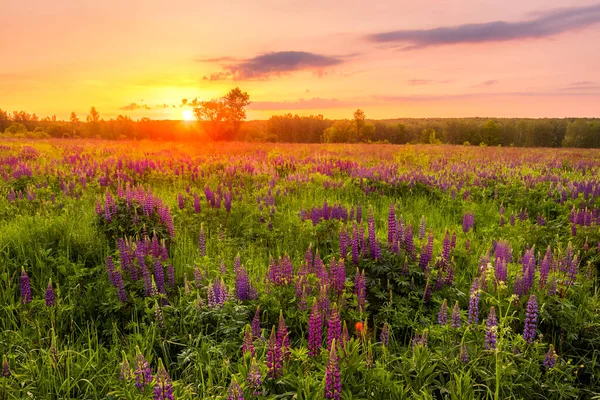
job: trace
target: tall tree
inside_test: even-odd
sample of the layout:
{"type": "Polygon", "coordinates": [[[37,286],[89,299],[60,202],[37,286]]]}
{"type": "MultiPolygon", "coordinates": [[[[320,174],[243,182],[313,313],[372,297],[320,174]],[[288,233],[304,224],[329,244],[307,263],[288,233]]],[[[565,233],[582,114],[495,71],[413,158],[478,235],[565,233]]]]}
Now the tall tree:
{"type": "Polygon", "coordinates": [[[240,88],[238,87],[229,91],[223,98],[224,101],[227,108],[227,113],[226,118],[231,123],[234,137],[237,136],[242,121],[246,119],[246,114],[245,107],[251,103],[250,98],[247,92],[242,92],[240,88]]]}
{"type": "Polygon", "coordinates": [[[357,136],[358,140],[361,140],[361,133],[363,128],[365,124],[365,114],[363,110],[359,109],[357,109],[354,113],[353,115],[355,123],[357,136]]]}
{"type": "Polygon", "coordinates": [[[193,107],[194,114],[197,120],[206,122],[207,129],[206,129],[209,136],[212,140],[217,140],[222,138],[224,131],[223,123],[226,119],[228,112],[227,104],[221,100],[197,101],[197,99],[192,100],[194,101],[187,103],[193,107]]]}

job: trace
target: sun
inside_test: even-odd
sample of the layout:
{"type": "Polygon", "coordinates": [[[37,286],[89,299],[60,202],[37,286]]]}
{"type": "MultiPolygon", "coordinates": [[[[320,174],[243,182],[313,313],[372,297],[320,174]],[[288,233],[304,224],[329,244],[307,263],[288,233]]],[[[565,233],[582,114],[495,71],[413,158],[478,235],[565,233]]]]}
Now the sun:
{"type": "Polygon", "coordinates": [[[183,110],[182,112],[182,116],[183,120],[187,121],[191,121],[194,119],[194,115],[192,110],[183,110]]]}

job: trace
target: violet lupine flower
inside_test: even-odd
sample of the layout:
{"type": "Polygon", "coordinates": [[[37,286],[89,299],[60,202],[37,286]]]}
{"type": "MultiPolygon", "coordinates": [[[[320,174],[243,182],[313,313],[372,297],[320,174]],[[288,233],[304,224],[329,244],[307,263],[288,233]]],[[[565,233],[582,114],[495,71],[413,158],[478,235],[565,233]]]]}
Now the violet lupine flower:
{"type": "Polygon", "coordinates": [[[261,337],[261,329],[260,324],[261,320],[260,313],[260,306],[257,306],[256,311],[251,323],[253,338],[257,339],[261,337]]]}
{"type": "Polygon", "coordinates": [[[164,275],[164,271],[162,263],[157,259],[155,262],[154,267],[154,275],[157,286],[159,293],[166,294],[165,282],[164,275]]]}
{"type": "Polygon", "coordinates": [[[418,346],[427,347],[427,339],[428,333],[427,329],[424,329],[422,335],[417,331],[416,330],[415,335],[411,342],[412,342],[412,345],[413,349],[418,346]]]}
{"type": "Polygon", "coordinates": [[[386,322],[385,322],[382,328],[380,335],[380,340],[383,345],[383,346],[387,347],[389,344],[389,324],[386,322]]]}
{"type": "Polygon", "coordinates": [[[486,323],[486,332],[484,344],[484,349],[488,350],[492,350],[496,349],[497,335],[497,327],[498,323],[495,311],[495,306],[491,306],[486,323]]]}
{"type": "Polygon", "coordinates": [[[330,267],[330,271],[331,285],[332,289],[339,295],[343,293],[345,288],[346,272],[343,258],[342,260],[341,258],[337,264],[333,258],[330,267]]]}
{"type": "Polygon", "coordinates": [[[5,353],[4,355],[3,353],[2,368],[2,377],[6,378],[10,378],[12,375],[12,374],[8,360],[5,353]]]}
{"type": "Polygon", "coordinates": [[[162,309],[159,305],[157,300],[155,300],[154,310],[155,318],[157,325],[160,329],[164,327],[164,322],[162,309]]]}
{"type": "Polygon", "coordinates": [[[415,247],[413,233],[412,229],[412,225],[408,224],[405,230],[404,237],[404,244],[406,252],[410,257],[413,261],[416,257],[415,247]]]}
{"type": "Polygon", "coordinates": [[[178,205],[181,210],[183,210],[185,207],[185,199],[183,194],[179,193],[178,194],[178,205]]]}
{"type": "Polygon", "coordinates": [[[529,299],[527,304],[526,311],[526,316],[524,324],[524,330],[523,337],[527,343],[532,344],[535,338],[535,334],[537,323],[538,309],[538,305],[537,301],[536,296],[532,294],[529,299]]]}
{"type": "Polygon", "coordinates": [[[346,258],[347,254],[347,248],[348,240],[345,229],[341,229],[340,232],[339,237],[340,257],[342,258],[346,258]]]}
{"type": "Polygon", "coordinates": [[[249,388],[253,389],[253,395],[257,396],[260,395],[260,387],[262,384],[262,375],[255,358],[253,358],[251,364],[246,380],[247,384],[248,384],[249,388]]]}
{"type": "Polygon", "coordinates": [[[230,385],[228,389],[228,395],[227,400],[244,400],[243,393],[243,391],[237,380],[235,376],[233,376],[230,385]]]}
{"type": "Polygon", "coordinates": [[[448,322],[448,310],[447,301],[448,300],[444,299],[442,304],[438,313],[438,324],[441,325],[446,325],[448,322]]]}
{"type": "Polygon", "coordinates": [[[547,369],[553,368],[555,366],[556,362],[557,356],[555,352],[553,344],[549,344],[549,349],[545,356],[545,358],[543,364],[547,369]]]}
{"type": "Polygon", "coordinates": [[[142,277],[144,282],[145,292],[145,296],[148,297],[152,296],[152,290],[153,278],[145,264],[146,263],[142,263],[141,265],[142,271],[142,277]]]}
{"type": "Polygon", "coordinates": [[[420,257],[419,264],[419,265],[423,271],[427,270],[428,268],[429,262],[431,261],[433,253],[433,239],[434,239],[432,234],[431,233],[428,237],[427,243],[423,246],[420,257]]]}
{"type": "Polygon", "coordinates": [[[144,357],[139,348],[136,345],[136,367],[134,371],[135,380],[136,380],[135,386],[141,391],[151,382],[153,378],[151,370],[148,361],[144,357]]]}
{"type": "Polygon", "coordinates": [[[514,226],[515,224],[515,215],[513,214],[511,214],[510,219],[509,221],[511,226],[514,226]]]}
{"type": "Polygon", "coordinates": [[[110,283],[114,286],[115,286],[115,282],[114,275],[115,269],[112,257],[107,255],[106,260],[106,267],[110,283]]]}
{"type": "Polygon", "coordinates": [[[287,358],[290,354],[290,343],[289,334],[285,320],[283,316],[283,312],[284,311],[280,310],[280,314],[277,332],[277,337],[283,357],[287,358]]]}
{"type": "Polygon", "coordinates": [[[320,314],[318,304],[316,300],[314,300],[309,320],[308,341],[308,353],[310,357],[315,357],[319,354],[322,343],[322,318],[320,314]]]}
{"type": "Polygon", "coordinates": [[[475,280],[472,286],[471,293],[469,301],[468,320],[469,325],[473,324],[477,325],[479,321],[479,310],[480,292],[478,287],[477,280],[475,280]]]}
{"type": "Polygon", "coordinates": [[[341,400],[342,397],[340,373],[338,361],[336,342],[335,343],[335,339],[330,346],[330,350],[329,361],[326,369],[325,376],[325,391],[324,396],[326,399],[341,400]]]}
{"type": "Polygon", "coordinates": [[[336,303],[334,303],[328,323],[328,330],[327,343],[328,347],[331,347],[331,343],[335,340],[339,341],[341,334],[341,321],[339,311],[336,303]]]}
{"type": "Polygon", "coordinates": [[[195,193],[194,196],[194,210],[196,214],[199,214],[201,212],[201,208],[200,199],[198,195],[198,194],[195,193]]]}
{"type": "Polygon", "coordinates": [[[248,274],[244,267],[240,267],[236,269],[236,295],[239,301],[251,300],[251,286],[248,274]]]}
{"type": "Polygon", "coordinates": [[[202,274],[198,265],[194,264],[194,268],[193,271],[195,284],[196,288],[200,288],[202,280],[202,274]]]}
{"type": "Polygon", "coordinates": [[[376,237],[375,230],[375,225],[373,213],[373,209],[371,207],[369,211],[368,221],[369,243],[371,257],[376,260],[381,260],[381,251],[376,237]]]}
{"type": "Polygon", "coordinates": [[[170,378],[163,364],[161,358],[159,360],[156,377],[156,382],[154,388],[154,400],[174,400],[173,389],[172,383],[170,378]]]}
{"type": "Polygon", "coordinates": [[[52,281],[50,280],[47,287],[45,294],[45,298],[46,306],[51,307],[55,305],[55,293],[52,285],[52,281]]]}
{"type": "Polygon", "coordinates": [[[255,354],[255,353],[253,337],[252,333],[252,329],[250,325],[247,325],[245,330],[242,347],[242,351],[243,355],[250,354],[253,358],[255,354]]]}
{"type": "Polygon", "coordinates": [[[24,267],[22,267],[22,271],[20,277],[20,291],[22,304],[26,304],[32,301],[32,297],[30,281],[28,276],[26,272],[25,271],[24,267]]]}
{"type": "Polygon", "coordinates": [[[420,240],[424,239],[426,234],[426,221],[424,215],[422,215],[422,217],[420,221],[419,230],[419,234],[418,236],[420,240]]]}
{"type": "Polygon", "coordinates": [[[343,348],[350,340],[350,337],[346,321],[344,320],[342,328],[341,339],[341,343],[343,348]]]}
{"type": "Polygon", "coordinates": [[[201,257],[206,256],[206,242],[205,233],[202,225],[201,228],[199,236],[199,249],[200,255],[201,257]]]}
{"type": "Polygon", "coordinates": [[[451,245],[451,241],[450,236],[448,231],[446,230],[445,236],[443,242],[442,258],[445,264],[448,264],[450,260],[451,245]]]}
{"type": "Polygon", "coordinates": [[[357,267],[354,279],[354,293],[357,298],[357,307],[359,312],[365,312],[366,296],[366,282],[364,269],[361,275],[357,267]]]}
{"type": "Polygon", "coordinates": [[[175,285],[175,273],[174,268],[172,264],[169,264],[167,268],[167,282],[168,284],[171,289],[174,289],[175,285]]]}
{"type": "Polygon", "coordinates": [[[359,243],[359,237],[358,228],[356,223],[354,223],[353,226],[351,245],[351,251],[352,261],[354,265],[358,264],[359,260],[360,252],[359,243]]]}
{"type": "Polygon", "coordinates": [[[317,300],[319,304],[319,308],[323,321],[325,321],[326,317],[330,312],[331,306],[328,287],[327,285],[319,285],[319,291],[317,296],[317,300]]]}
{"type": "Polygon", "coordinates": [[[267,362],[268,376],[272,379],[276,379],[282,376],[283,372],[283,357],[281,347],[281,343],[277,339],[276,335],[275,326],[273,326],[270,337],[268,343],[267,358],[267,362]]]}
{"type": "Polygon", "coordinates": [[[465,344],[461,344],[459,356],[459,360],[464,363],[468,363],[469,361],[469,356],[468,352],[467,347],[465,344]]]}
{"type": "Polygon", "coordinates": [[[470,231],[470,230],[474,228],[474,214],[475,213],[471,212],[469,213],[465,213],[463,216],[462,228],[464,233],[466,233],[470,231]]]}
{"type": "Polygon", "coordinates": [[[397,246],[397,226],[394,206],[393,202],[390,206],[388,217],[388,244],[392,247],[397,246]]]}

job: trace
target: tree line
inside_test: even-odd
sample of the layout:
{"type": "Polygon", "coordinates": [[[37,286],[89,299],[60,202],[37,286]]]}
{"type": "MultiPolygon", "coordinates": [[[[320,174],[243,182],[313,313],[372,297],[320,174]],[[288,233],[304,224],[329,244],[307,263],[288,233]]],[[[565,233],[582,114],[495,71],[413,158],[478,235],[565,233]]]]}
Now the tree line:
{"type": "Polygon", "coordinates": [[[23,111],[9,113],[0,109],[0,133],[10,137],[61,138],[100,138],[114,140],[227,140],[300,143],[386,143],[399,144],[416,143],[535,147],[575,147],[600,148],[600,118],[547,118],[539,119],[517,118],[406,118],[382,120],[368,120],[363,110],[357,109],[350,119],[331,120],[319,115],[303,116],[288,114],[271,116],[267,121],[246,121],[246,108],[250,103],[250,96],[236,87],[221,98],[205,101],[182,99],[181,108],[190,108],[197,119],[196,123],[168,120],[153,120],[145,118],[135,121],[124,114],[106,121],[93,106],[83,120],[73,112],[69,121],[58,121],[55,116],[42,118],[23,111]]]}

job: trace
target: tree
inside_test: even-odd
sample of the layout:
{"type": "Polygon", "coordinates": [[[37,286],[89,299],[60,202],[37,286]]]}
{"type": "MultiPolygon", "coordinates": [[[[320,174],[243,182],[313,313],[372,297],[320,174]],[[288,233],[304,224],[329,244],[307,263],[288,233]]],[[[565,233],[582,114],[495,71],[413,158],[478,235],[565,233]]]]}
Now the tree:
{"type": "Polygon", "coordinates": [[[238,134],[241,122],[246,119],[246,114],[245,107],[251,103],[250,98],[247,92],[242,92],[240,88],[238,87],[231,90],[225,95],[223,99],[227,108],[227,113],[226,118],[232,125],[234,137],[238,134]]]}
{"type": "Polygon", "coordinates": [[[88,126],[89,134],[92,137],[97,137],[100,133],[100,127],[99,125],[100,117],[99,113],[93,105],[90,110],[90,111],[86,117],[86,121],[88,122],[88,126]]]}
{"type": "Polygon", "coordinates": [[[223,123],[226,119],[228,112],[227,104],[223,101],[218,99],[206,101],[198,101],[195,98],[193,101],[188,103],[193,107],[194,115],[198,121],[206,121],[208,128],[207,133],[212,140],[217,140],[221,138],[223,134],[223,123]]]}
{"type": "Polygon", "coordinates": [[[336,143],[343,142],[347,143],[350,142],[352,143],[357,141],[356,135],[355,124],[351,120],[346,119],[337,121],[330,127],[326,129],[323,134],[323,142],[332,143],[336,143]]]}
{"type": "Polygon", "coordinates": [[[98,112],[94,106],[92,106],[89,113],[86,118],[87,123],[88,122],[92,122],[96,123],[99,122],[100,118],[100,116],[98,112]]]}
{"type": "Polygon", "coordinates": [[[354,113],[353,115],[357,134],[357,138],[361,139],[361,133],[362,129],[365,124],[365,114],[363,110],[359,109],[357,109],[354,113]]]}

